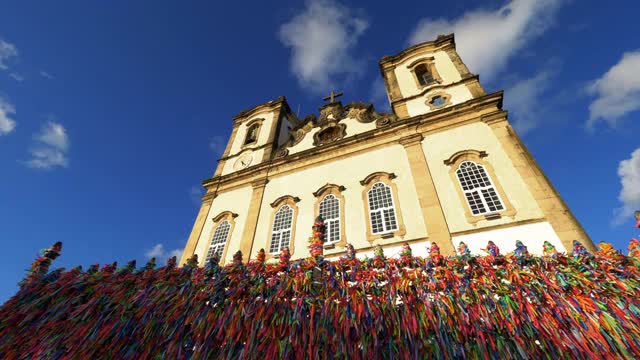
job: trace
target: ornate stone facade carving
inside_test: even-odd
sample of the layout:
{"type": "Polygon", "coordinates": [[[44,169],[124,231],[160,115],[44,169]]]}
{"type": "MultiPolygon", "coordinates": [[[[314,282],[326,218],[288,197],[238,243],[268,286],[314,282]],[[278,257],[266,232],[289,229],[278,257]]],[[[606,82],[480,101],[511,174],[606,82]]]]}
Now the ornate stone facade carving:
{"type": "Polygon", "coordinates": [[[308,115],[301,121],[299,125],[289,131],[289,139],[274,152],[274,158],[284,157],[289,154],[288,148],[295,146],[303,140],[305,136],[315,128],[320,127],[314,135],[313,146],[319,146],[343,139],[346,135],[346,125],[341,121],[347,118],[354,119],[361,123],[368,123],[375,122],[377,128],[389,125],[399,120],[398,117],[391,113],[379,113],[375,111],[373,104],[360,102],[353,102],[344,106],[339,102],[327,103],[320,108],[320,117],[316,120],[316,115],[308,115]]]}
{"type": "Polygon", "coordinates": [[[330,121],[340,121],[343,117],[343,107],[341,102],[334,102],[332,103],[326,104],[320,107],[320,117],[318,123],[321,126],[330,121]]]}
{"type": "Polygon", "coordinates": [[[373,116],[374,112],[373,104],[367,104],[360,102],[354,102],[349,104],[345,107],[346,111],[346,118],[353,118],[362,123],[368,123],[374,120],[373,116]]]}
{"type": "Polygon", "coordinates": [[[377,128],[383,127],[389,125],[398,121],[398,117],[394,114],[390,113],[375,113],[376,127],[377,128]]]}
{"type": "Polygon", "coordinates": [[[346,125],[333,120],[323,125],[322,125],[321,129],[314,134],[314,146],[318,146],[330,143],[336,141],[340,140],[346,136],[346,125]]]}

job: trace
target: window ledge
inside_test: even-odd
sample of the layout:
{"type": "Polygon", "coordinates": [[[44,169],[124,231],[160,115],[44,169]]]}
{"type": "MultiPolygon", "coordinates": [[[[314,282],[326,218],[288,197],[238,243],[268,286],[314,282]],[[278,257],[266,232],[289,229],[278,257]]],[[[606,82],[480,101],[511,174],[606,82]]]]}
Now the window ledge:
{"type": "Polygon", "coordinates": [[[386,233],[379,235],[382,237],[380,238],[387,239],[392,238],[394,237],[394,233],[392,232],[388,232],[390,233],[386,233]]]}
{"type": "Polygon", "coordinates": [[[325,243],[323,246],[324,249],[334,249],[335,247],[335,243],[325,243]]]}
{"type": "Polygon", "coordinates": [[[496,212],[494,213],[489,213],[484,215],[485,219],[488,220],[496,220],[501,218],[502,217],[500,213],[496,212]]]}

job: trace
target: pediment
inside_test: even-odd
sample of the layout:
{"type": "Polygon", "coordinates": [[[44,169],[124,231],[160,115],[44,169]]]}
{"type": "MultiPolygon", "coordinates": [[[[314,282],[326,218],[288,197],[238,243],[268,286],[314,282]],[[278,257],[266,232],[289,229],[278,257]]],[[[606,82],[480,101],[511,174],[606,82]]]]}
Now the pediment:
{"type": "Polygon", "coordinates": [[[321,146],[341,140],[347,136],[347,126],[344,119],[354,119],[361,123],[370,123],[375,122],[375,127],[378,128],[392,124],[398,120],[397,115],[390,113],[380,113],[375,111],[373,103],[351,102],[344,107],[340,101],[327,104],[323,105],[320,109],[320,117],[318,118],[312,114],[307,116],[295,127],[289,130],[289,139],[275,151],[274,157],[283,157],[289,154],[289,149],[300,143],[308,134],[313,132],[313,146],[321,146]]]}

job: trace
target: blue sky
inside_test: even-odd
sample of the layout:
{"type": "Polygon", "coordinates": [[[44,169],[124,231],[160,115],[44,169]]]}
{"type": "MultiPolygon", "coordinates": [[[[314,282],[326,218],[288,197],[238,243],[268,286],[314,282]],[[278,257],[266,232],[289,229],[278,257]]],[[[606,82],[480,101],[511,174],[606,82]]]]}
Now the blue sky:
{"type": "Polygon", "coordinates": [[[606,6],[600,1],[525,0],[503,1],[449,1],[445,6],[423,1],[368,2],[317,0],[302,2],[223,2],[116,1],[102,2],[68,1],[64,3],[25,0],[4,5],[0,14],[0,239],[4,249],[0,254],[0,302],[10,296],[39,250],[59,240],[64,242],[63,254],[54,265],[66,267],[135,259],[144,264],[148,255],[167,256],[184,246],[199,206],[200,182],[211,175],[231,129],[231,115],[284,94],[295,112],[300,107],[300,116],[316,112],[322,97],[333,88],[346,92],[343,101],[373,101],[377,109],[388,108],[376,63],[383,55],[396,53],[414,42],[454,31],[460,55],[488,91],[505,89],[505,108],[535,157],[595,242],[608,241],[625,250],[628,240],[640,232],[632,228],[631,211],[640,205],[640,49],[637,16],[640,6],[634,1],[615,1],[606,6]]]}

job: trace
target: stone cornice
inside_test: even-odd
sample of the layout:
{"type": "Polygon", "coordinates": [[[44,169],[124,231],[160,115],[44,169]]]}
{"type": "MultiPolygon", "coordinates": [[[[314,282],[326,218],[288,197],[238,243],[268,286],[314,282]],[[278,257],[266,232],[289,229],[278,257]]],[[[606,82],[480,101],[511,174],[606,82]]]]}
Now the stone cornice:
{"type": "Polygon", "coordinates": [[[385,142],[393,142],[398,143],[398,133],[400,129],[412,128],[417,129],[424,126],[432,126],[430,131],[441,131],[438,129],[461,125],[471,122],[481,121],[481,116],[471,120],[455,122],[457,118],[471,113],[475,113],[482,109],[497,107],[496,113],[505,114],[501,109],[503,97],[503,91],[499,91],[442,109],[398,121],[386,126],[360,133],[323,146],[320,152],[318,148],[313,148],[258,164],[252,167],[228,174],[207,179],[203,181],[203,186],[208,187],[218,183],[241,183],[249,181],[257,176],[265,176],[275,168],[289,165],[293,166],[302,160],[307,160],[314,157],[318,157],[318,161],[322,161],[322,155],[330,152],[334,149],[350,147],[369,143],[373,139],[389,138],[385,142]]]}
{"type": "Polygon", "coordinates": [[[398,103],[402,103],[417,98],[421,97],[427,93],[433,91],[437,89],[444,89],[455,86],[460,85],[465,85],[474,81],[479,81],[479,75],[470,75],[464,78],[459,81],[447,84],[437,84],[426,87],[417,94],[402,98],[394,100],[391,103],[392,106],[398,103]]]}
{"type": "Polygon", "coordinates": [[[217,197],[217,193],[215,192],[210,192],[203,195],[201,199],[203,203],[205,202],[209,202],[213,201],[214,198],[217,197]]]}
{"type": "Polygon", "coordinates": [[[273,140],[272,142],[269,142],[262,145],[252,147],[248,146],[242,147],[240,152],[225,157],[221,157],[218,161],[218,162],[223,161],[225,161],[229,159],[237,157],[245,152],[250,151],[254,152],[268,147],[273,145],[274,144],[273,140]]]}
{"type": "Polygon", "coordinates": [[[247,118],[253,115],[263,111],[271,111],[279,106],[283,106],[289,109],[289,107],[284,96],[279,96],[276,100],[272,100],[264,103],[242,111],[236,115],[232,117],[234,123],[238,123],[247,118]]]}
{"type": "Polygon", "coordinates": [[[266,186],[266,184],[270,181],[266,178],[262,178],[262,179],[255,180],[251,182],[251,184],[252,188],[258,188],[266,186]]]}
{"type": "Polygon", "coordinates": [[[455,42],[453,33],[448,35],[439,35],[436,40],[420,43],[407,48],[395,55],[389,56],[384,56],[379,62],[380,68],[385,68],[396,64],[403,61],[408,57],[415,55],[417,50],[423,51],[431,51],[444,50],[447,48],[451,47],[455,48],[455,42]]]}
{"type": "Polygon", "coordinates": [[[421,133],[418,133],[407,136],[403,137],[404,138],[399,139],[399,143],[405,147],[416,144],[419,144],[424,138],[421,133]]]}

